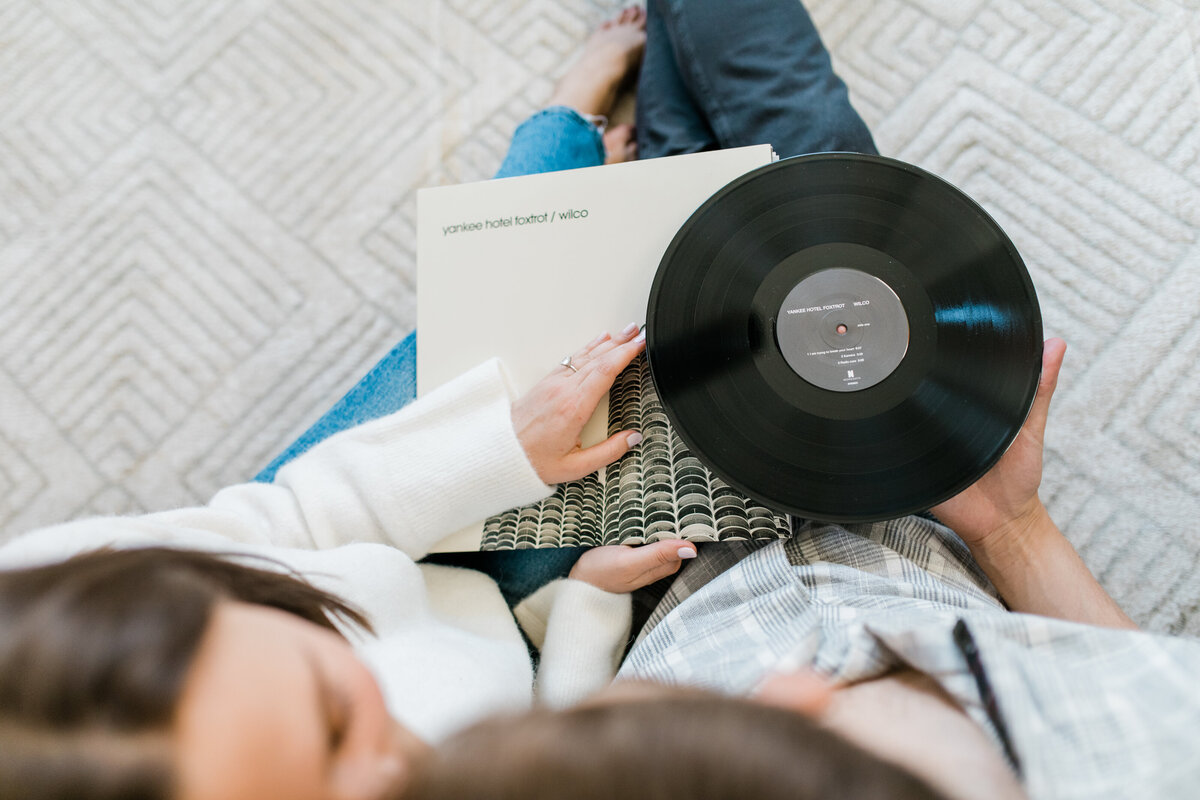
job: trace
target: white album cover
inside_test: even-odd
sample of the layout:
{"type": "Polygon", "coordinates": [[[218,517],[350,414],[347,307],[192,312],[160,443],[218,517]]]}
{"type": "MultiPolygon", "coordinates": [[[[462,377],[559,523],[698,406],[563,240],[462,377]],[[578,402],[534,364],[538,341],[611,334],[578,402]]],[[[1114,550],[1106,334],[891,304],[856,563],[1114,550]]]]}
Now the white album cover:
{"type": "MultiPolygon", "coordinates": [[[[418,194],[418,246],[417,371],[418,395],[424,394],[490,357],[501,357],[519,392],[529,388],[558,364],[564,356],[605,330],[616,332],[631,322],[643,324],[651,285],[661,257],[679,228],[699,205],[732,180],[776,159],[769,144],[420,190],[418,194]]],[[[483,523],[447,539],[438,550],[478,550],[483,523]]],[[[585,446],[606,437],[608,410],[603,402],[584,433],[585,446]]]]}

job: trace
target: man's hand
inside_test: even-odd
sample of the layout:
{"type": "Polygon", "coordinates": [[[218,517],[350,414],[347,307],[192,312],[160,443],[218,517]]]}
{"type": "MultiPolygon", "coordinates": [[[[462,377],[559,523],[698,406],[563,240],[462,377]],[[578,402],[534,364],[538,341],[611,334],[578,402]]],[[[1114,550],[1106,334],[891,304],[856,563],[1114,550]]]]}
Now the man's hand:
{"type": "Polygon", "coordinates": [[[586,582],[611,593],[631,592],[677,572],[684,560],[696,557],[696,551],[693,545],[685,540],[663,540],[650,544],[638,546],[628,546],[616,545],[593,548],[584,553],[572,568],[568,577],[586,582]]]}
{"type": "Polygon", "coordinates": [[[553,484],[578,479],[618,459],[643,439],[638,431],[621,431],[603,442],[586,449],[581,449],[580,434],[617,375],[645,348],[645,338],[634,324],[615,336],[602,335],[572,355],[572,362],[577,371],[561,365],[513,404],[511,412],[515,433],[542,482],[553,484]]]}
{"type": "Polygon", "coordinates": [[[1049,408],[1067,346],[1062,339],[1053,338],[1046,341],[1043,348],[1042,373],[1032,408],[1016,439],[996,465],[974,484],[956,496],[933,508],[932,512],[973,548],[985,546],[998,539],[1015,536],[1041,522],[1046,512],[1037,494],[1042,475],[1044,432],[1049,408]]]}
{"type": "Polygon", "coordinates": [[[1010,448],[991,470],[965,491],[932,509],[935,515],[957,533],[1012,610],[1107,627],[1136,629],[1136,626],[1098,582],[1072,546],[1051,519],[1037,494],[1042,474],[1044,432],[1051,398],[1056,386],[1066,347],[1061,339],[1049,339],[1044,344],[1041,378],[1030,414],[1010,448]]]}

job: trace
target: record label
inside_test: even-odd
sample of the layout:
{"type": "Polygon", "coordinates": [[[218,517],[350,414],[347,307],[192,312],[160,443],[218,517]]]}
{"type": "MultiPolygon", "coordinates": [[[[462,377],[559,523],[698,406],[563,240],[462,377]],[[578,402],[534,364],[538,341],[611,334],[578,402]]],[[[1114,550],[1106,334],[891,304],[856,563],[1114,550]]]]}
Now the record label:
{"type": "Polygon", "coordinates": [[[779,347],[788,365],[802,378],[817,387],[838,392],[858,391],[874,386],[889,376],[903,360],[909,346],[909,328],[905,310],[897,294],[881,279],[857,269],[833,268],[817,272],[800,281],[787,295],[779,311],[776,327],[779,347]]]}

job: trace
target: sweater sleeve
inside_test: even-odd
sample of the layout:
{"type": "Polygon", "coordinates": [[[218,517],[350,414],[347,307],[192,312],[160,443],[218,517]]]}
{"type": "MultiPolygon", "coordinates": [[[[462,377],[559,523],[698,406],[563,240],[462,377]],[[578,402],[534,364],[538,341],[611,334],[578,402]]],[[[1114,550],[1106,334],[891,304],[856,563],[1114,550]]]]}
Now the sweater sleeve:
{"type": "Polygon", "coordinates": [[[521,603],[513,612],[541,653],[535,689],[539,703],[553,707],[569,707],[608,685],[615,675],[629,635],[632,618],[632,600],[629,594],[613,594],[576,579],[561,579],[547,584],[521,603]]]}
{"type": "MultiPolygon", "coordinates": [[[[304,524],[298,535],[315,547],[331,547],[351,541],[376,541],[395,545],[414,558],[421,558],[441,538],[494,513],[540,500],[554,491],[537,477],[511,424],[512,389],[500,362],[494,358],[398,412],[329,438],[281,469],[274,484],[295,496],[304,524]]],[[[213,504],[225,505],[232,498],[218,496],[213,504]]]]}
{"type": "Polygon", "coordinates": [[[515,434],[511,421],[511,390],[500,362],[492,359],[393,414],[338,433],[321,442],[279,470],[274,484],[246,483],[223,489],[205,506],[161,512],[134,518],[98,518],[56,527],[63,538],[103,539],[102,531],[109,530],[113,539],[193,540],[197,534],[214,534],[235,542],[320,550],[357,542],[383,543],[398,547],[415,560],[426,554],[440,539],[491,514],[539,500],[553,491],[539,479],[515,434]]]}

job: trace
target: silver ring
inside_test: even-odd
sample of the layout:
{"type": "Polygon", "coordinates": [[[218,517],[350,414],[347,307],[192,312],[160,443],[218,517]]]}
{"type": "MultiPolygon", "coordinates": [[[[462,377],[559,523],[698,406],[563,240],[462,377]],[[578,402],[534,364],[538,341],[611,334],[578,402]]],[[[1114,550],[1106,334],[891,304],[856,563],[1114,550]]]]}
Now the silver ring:
{"type": "Polygon", "coordinates": [[[560,365],[566,367],[570,368],[573,372],[577,373],[578,369],[572,362],[572,357],[568,354],[560,363],[560,365]]]}

